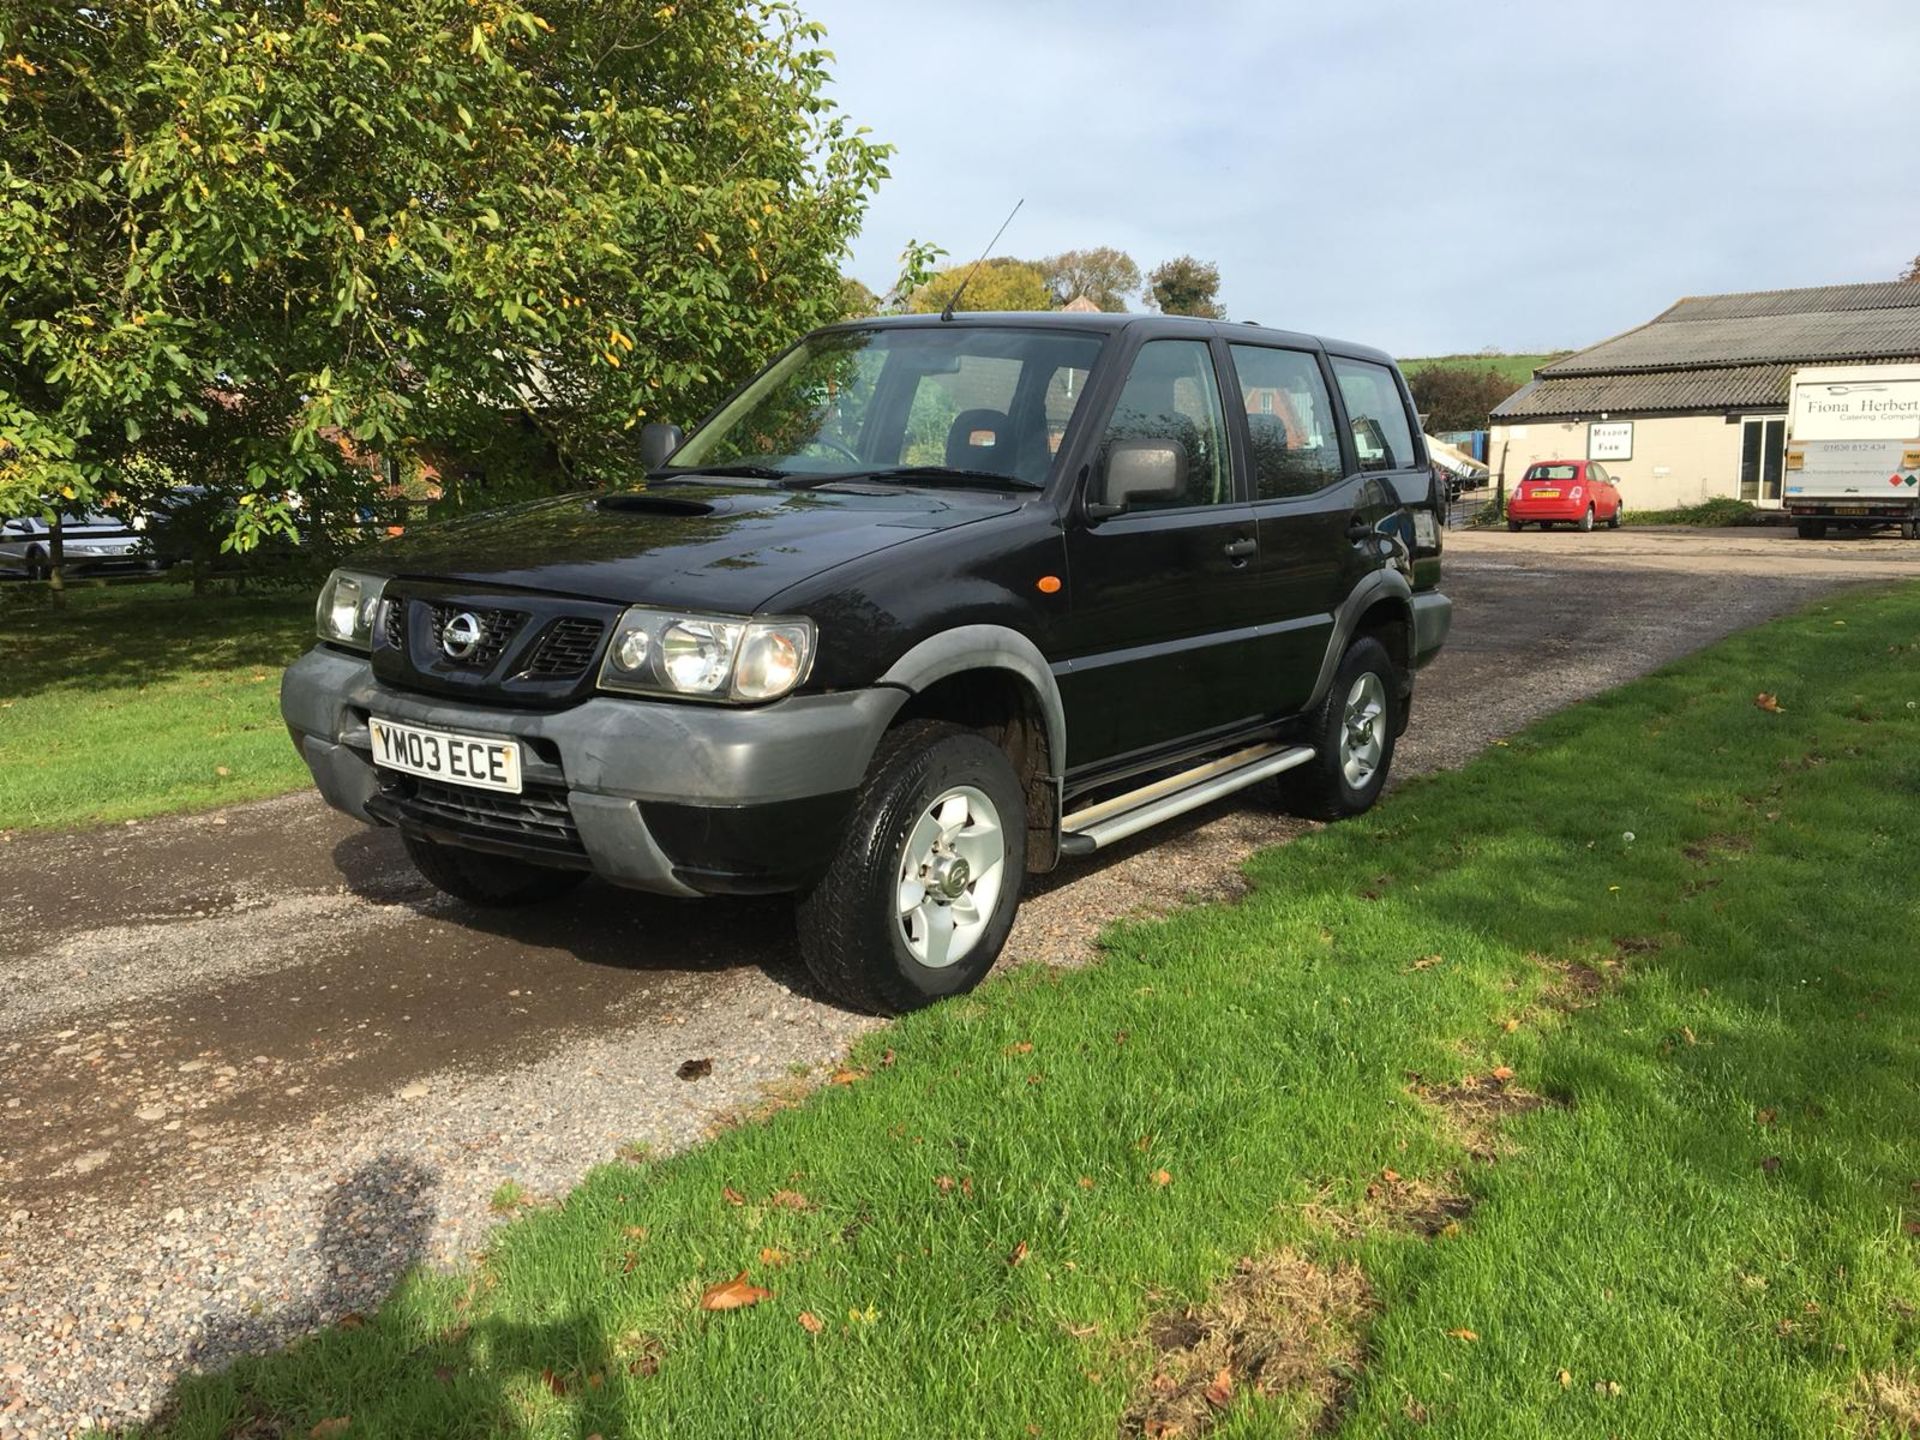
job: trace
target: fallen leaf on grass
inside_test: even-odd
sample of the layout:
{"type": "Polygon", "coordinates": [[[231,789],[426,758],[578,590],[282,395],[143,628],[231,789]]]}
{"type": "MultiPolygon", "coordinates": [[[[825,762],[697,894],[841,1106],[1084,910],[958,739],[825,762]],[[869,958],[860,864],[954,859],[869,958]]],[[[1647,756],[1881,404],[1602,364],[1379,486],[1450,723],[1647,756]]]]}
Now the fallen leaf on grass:
{"type": "Polygon", "coordinates": [[[346,1433],[351,1423],[350,1415],[322,1419],[309,1430],[310,1440],[331,1440],[346,1433]]]}
{"type": "Polygon", "coordinates": [[[804,1195],[792,1190],[781,1189],[775,1191],[769,1196],[768,1203],[774,1207],[802,1211],[811,1208],[810,1203],[804,1195]]]}
{"type": "Polygon", "coordinates": [[[1171,1183],[1173,1178],[1171,1174],[1165,1169],[1160,1169],[1154,1173],[1152,1179],[1157,1186],[1163,1187],[1171,1183]]]}
{"type": "Polygon", "coordinates": [[[819,1334],[825,1329],[824,1322],[810,1312],[804,1311],[797,1316],[797,1320],[801,1327],[811,1334],[819,1334]]]}
{"type": "Polygon", "coordinates": [[[337,1328],[348,1330],[358,1329],[364,1327],[366,1320],[365,1316],[359,1312],[350,1312],[341,1316],[336,1323],[337,1328]]]}
{"type": "Polygon", "coordinates": [[[851,1085],[867,1077],[866,1072],[844,1067],[837,1070],[830,1076],[829,1083],[837,1085],[851,1085]]]}
{"type": "Polygon", "coordinates": [[[880,1064],[881,1068],[890,1068],[895,1064],[896,1058],[895,1051],[891,1049],[886,1049],[881,1057],[880,1064]]]}
{"type": "Polygon", "coordinates": [[[554,1395],[561,1397],[567,1396],[569,1388],[567,1381],[549,1368],[542,1370],[541,1377],[543,1381],[554,1395]]]}
{"type": "Polygon", "coordinates": [[[1430,954],[1414,960],[1408,968],[1409,971],[1422,971],[1444,963],[1444,956],[1439,954],[1430,954]]]}
{"type": "Polygon", "coordinates": [[[1010,1044],[1003,1048],[1003,1053],[1010,1055],[1031,1053],[1034,1048],[1033,1042],[1028,1041],[1023,1041],[1010,1044]]]}
{"type": "Polygon", "coordinates": [[[722,1188],[722,1198],[732,1206],[744,1206],[747,1198],[740,1192],[729,1185],[722,1188]]]}
{"type": "Polygon", "coordinates": [[[630,1225],[624,1228],[624,1233],[627,1237],[643,1241],[649,1235],[648,1226],[630,1225]]]}
{"type": "Polygon", "coordinates": [[[1770,1127],[1775,1123],[1777,1116],[1776,1110],[1772,1108],[1762,1108],[1756,1112],[1756,1122],[1763,1127],[1770,1127]]]}
{"type": "Polygon", "coordinates": [[[1573,1379],[1571,1372],[1563,1368],[1559,1370],[1557,1376],[1558,1382],[1563,1389],[1570,1387],[1573,1379]]]}
{"type": "Polygon", "coordinates": [[[1077,1183],[1080,1188],[1089,1190],[1095,1187],[1095,1182],[1091,1176],[1080,1176],[1077,1183]]]}
{"type": "Polygon", "coordinates": [[[1781,1160],[1778,1155],[1764,1157],[1759,1163],[1760,1169],[1769,1174],[1774,1173],[1781,1166],[1781,1160]]]}
{"type": "Polygon", "coordinates": [[[1029,1252],[1028,1242],[1024,1241],[1018,1242],[1007,1258],[1008,1267],[1016,1267],[1023,1263],[1029,1252]]]}
{"type": "Polygon", "coordinates": [[[1516,1018],[1510,1017],[1503,1022],[1503,1030],[1508,1033],[1512,1033],[1516,1031],[1520,1028],[1520,1021],[1516,1018]]]}
{"type": "Polygon", "coordinates": [[[1512,1079],[1515,1072],[1509,1066],[1501,1065],[1495,1067],[1489,1072],[1492,1079],[1502,1083],[1512,1079]]]}
{"type": "Polygon", "coordinates": [[[693,1081],[704,1078],[711,1074],[713,1066],[711,1058],[686,1059],[676,1070],[676,1077],[683,1081],[693,1081]]]}
{"type": "Polygon", "coordinates": [[[1756,708],[1768,713],[1780,713],[1782,709],[1775,694],[1768,692],[1759,692],[1755,697],[1753,702],[1756,708]]]}
{"type": "Polygon", "coordinates": [[[727,1311],[751,1306],[771,1297],[772,1291],[748,1282],[748,1271],[742,1270],[732,1279],[709,1287],[702,1295],[700,1308],[709,1311],[727,1311]]]}
{"type": "Polygon", "coordinates": [[[776,1268],[785,1265],[791,1258],[788,1253],[775,1247],[763,1247],[760,1253],[760,1260],[765,1265],[776,1268]]]}
{"type": "Polygon", "coordinates": [[[1207,1402],[1217,1408],[1226,1408],[1233,1398],[1233,1378],[1231,1368],[1223,1366],[1215,1375],[1203,1393],[1207,1402]]]}
{"type": "Polygon", "coordinates": [[[1451,1329],[1447,1333],[1450,1337],[1468,1343],[1477,1342],[1480,1338],[1476,1332],[1467,1328],[1462,1327],[1451,1329]]]}
{"type": "Polygon", "coordinates": [[[1618,1397],[1622,1389],[1618,1381],[1597,1381],[1594,1386],[1595,1393],[1608,1398],[1618,1397]]]}

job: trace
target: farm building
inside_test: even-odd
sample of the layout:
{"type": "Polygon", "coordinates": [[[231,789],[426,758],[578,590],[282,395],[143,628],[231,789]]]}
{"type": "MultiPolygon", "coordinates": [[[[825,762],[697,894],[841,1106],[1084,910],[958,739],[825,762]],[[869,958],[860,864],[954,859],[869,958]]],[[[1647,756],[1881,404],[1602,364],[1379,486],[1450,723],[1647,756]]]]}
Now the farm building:
{"type": "Polygon", "coordinates": [[[1663,509],[1728,496],[1776,509],[1782,500],[1789,381],[1801,366],[1861,363],[1863,368],[1920,359],[1920,283],[1892,282],[1684,298],[1644,325],[1543,366],[1528,384],[1496,408],[1490,418],[1489,467],[1511,487],[1537,459],[1599,459],[1618,482],[1628,509],[1663,509]]]}

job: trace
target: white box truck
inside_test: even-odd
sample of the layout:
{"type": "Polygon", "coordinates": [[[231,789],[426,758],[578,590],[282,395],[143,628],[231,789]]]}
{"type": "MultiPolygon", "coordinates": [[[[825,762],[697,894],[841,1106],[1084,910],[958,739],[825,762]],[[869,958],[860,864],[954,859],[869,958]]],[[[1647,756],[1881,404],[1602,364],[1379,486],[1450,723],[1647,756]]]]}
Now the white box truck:
{"type": "Polygon", "coordinates": [[[1832,528],[1898,525],[1906,538],[1920,538],[1920,364],[1803,367],[1791,378],[1783,503],[1802,538],[1821,538],[1832,528]]]}

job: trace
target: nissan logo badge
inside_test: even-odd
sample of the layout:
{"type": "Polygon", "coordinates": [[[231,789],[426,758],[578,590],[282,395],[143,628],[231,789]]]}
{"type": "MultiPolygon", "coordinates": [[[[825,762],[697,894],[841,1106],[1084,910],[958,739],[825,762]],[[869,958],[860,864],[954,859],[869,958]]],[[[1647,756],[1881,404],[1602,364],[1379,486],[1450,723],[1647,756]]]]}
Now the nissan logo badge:
{"type": "Polygon", "coordinates": [[[441,645],[446,655],[452,660],[464,660],[470,657],[478,647],[483,637],[483,626],[478,616],[470,612],[460,612],[449,619],[442,632],[441,645]]]}

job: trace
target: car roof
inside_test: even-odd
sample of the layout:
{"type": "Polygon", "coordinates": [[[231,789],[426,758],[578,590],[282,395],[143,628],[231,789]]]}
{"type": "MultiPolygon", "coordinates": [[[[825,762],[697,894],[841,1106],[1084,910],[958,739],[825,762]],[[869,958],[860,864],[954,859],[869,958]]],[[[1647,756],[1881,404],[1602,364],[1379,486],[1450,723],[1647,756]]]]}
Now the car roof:
{"type": "Polygon", "coordinates": [[[1234,322],[1136,312],[969,312],[957,312],[949,321],[936,314],[920,313],[855,319],[824,328],[835,330],[943,327],[1038,328],[1098,333],[1142,332],[1149,338],[1201,338],[1218,336],[1231,342],[1259,341],[1294,346],[1316,346],[1338,355],[1392,365],[1395,360],[1383,350],[1361,344],[1264,326],[1251,321],[1234,322]]]}

